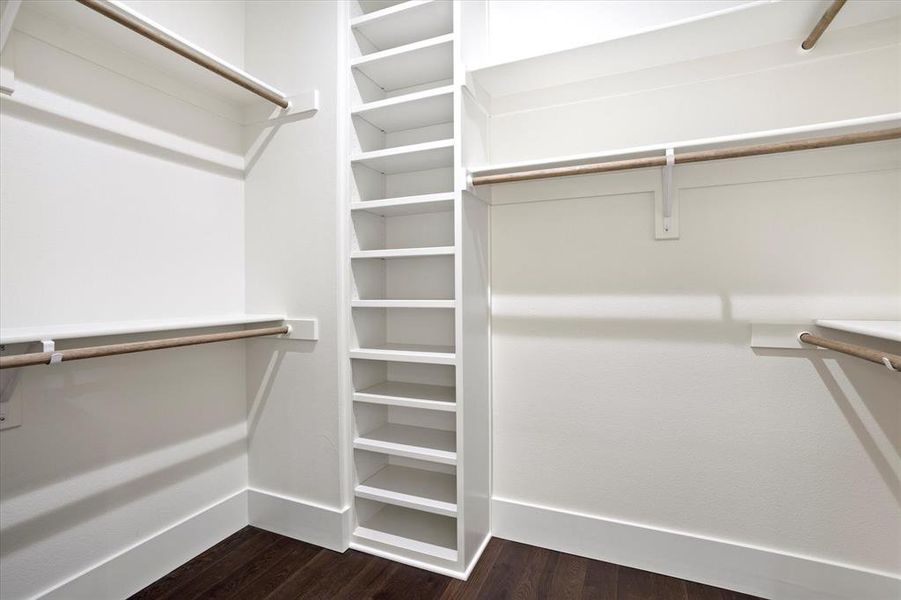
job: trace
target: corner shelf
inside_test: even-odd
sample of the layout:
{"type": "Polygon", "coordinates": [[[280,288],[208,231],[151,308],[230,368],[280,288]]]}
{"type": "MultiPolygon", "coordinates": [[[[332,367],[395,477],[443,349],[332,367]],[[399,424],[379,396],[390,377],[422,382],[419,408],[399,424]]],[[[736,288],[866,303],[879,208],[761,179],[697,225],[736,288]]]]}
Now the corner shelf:
{"type": "Polygon", "coordinates": [[[353,401],[374,404],[451,412],[456,412],[456,394],[455,387],[401,382],[385,381],[353,393],[353,401]]]}
{"type": "Polygon", "coordinates": [[[445,516],[457,517],[456,490],[456,477],[450,474],[394,465],[389,464],[355,487],[355,496],[362,498],[445,516]]]}
{"type": "Polygon", "coordinates": [[[353,443],[355,449],[363,450],[448,465],[456,465],[457,460],[456,447],[456,433],[452,431],[447,431],[429,428],[389,423],[370,432],[358,436],[353,443]]]}
{"type": "Polygon", "coordinates": [[[358,154],[351,159],[351,163],[362,165],[385,174],[393,174],[427,170],[444,167],[452,167],[454,139],[447,139],[365,152],[358,154]]]}
{"type": "Polygon", "coordinates": [[[450,33],[452,29],[452,3],[446,0],[410,0],[354,18],[350,23],[352,30],[359,33],[379,50],[383,50],[450,33]]]}
{"type": "Polygon", "coordinates": [[[352,60],[350,64],[352,69],[362,74],[384,90],[399,90],[423,84],[451,79],[453,75],[453,34],[448,34],[371,54],[352,60]]]}
{"type": "Polygon", "coordinates": [[[901,321],[879,320],[838,320],[818,319],[813,322],[817,325],[823,327],[897,342],[901,342],[901,321]]]}

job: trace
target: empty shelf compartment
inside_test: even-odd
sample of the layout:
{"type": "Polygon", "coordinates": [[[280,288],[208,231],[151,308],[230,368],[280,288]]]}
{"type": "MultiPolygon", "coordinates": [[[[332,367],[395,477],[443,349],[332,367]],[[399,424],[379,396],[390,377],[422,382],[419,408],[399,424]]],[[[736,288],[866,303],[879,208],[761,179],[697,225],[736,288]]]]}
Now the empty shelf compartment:
{"type": "Polygon", "coordinates": [[[445,464],[455,465],[457,457],[456,452],[456,432],[423,427],[388,423],[372,431],[358,436],[354,441],[354,447],[357,449],[445,464]]]}
{"type": "Polygon", "coordinates": [[[456,489],[456,475],[396,465],[387,465],[355,487],[355,495],[358,497],[436,514],[453,517],[457,516],[456,489]]]}
{"type": "Polygon", "coordinates": [[[388,91],[401,90],[424,84],[449,80],[453,78],[453,33],[436,37],[364,56],[351,61],[351,67],[363,75],[382,89],[388,91]]]}
{"type": "Polygon", "coordinates": [[[443,87],[367,103],[353,109],[352,114],[365,120],[385,132],[395,132],[451,122],[453,118],[453,86],[443,86],[443,87]]]}
{"type": "Polygon", "coordinates": [[[354,531],[354,537],[361,541],[387,545],[449,561],[456,561],[458,555],[456,547],[457,531],[457,522],[455,518],[389,505],[384,505],[381,509],[362,521],[354,531]]]}
{"type": "Polygon", "coordinates": [[[449,192],[374,200],[358,201],[351,203],[351,210],[367,212],[371,214],[385,217],[404,216],[416,214],[425,214],[435,212],[453,211],[454,196],[453,192],[449,192]]]}
{"type": "Polygon", "coordinates": [[[456,392],[454,387],[447,386],[391,381],[386,381],[368,387],[354,393],[354,400],[358,402],[434,410],[438,410],[451,412],[456,410],[456,392]]]}
{"type": "Polygon", "coordinates": [[[384,50],[443,35],[451,32],[453,25],[453,8],[450,0],[411,0],[354,18],[351,22],[351,28],[360,38],[361,44],[365,42],[379,50],[384,50]]]}
{"type": "Polygon", "coordinates": [[[407,362],[453,365],[456,360],[454,346],[395,343],[382,344],[351,349],[349,353],[351,358],[373,360],[390,360],[407,362]]]}
{"type": "Polygon", "coordinates": [[[350,159],[353,164],[364,166],[384,174],[391,174],[406,173],[452,167],[453,163],[453,139],[440,140],[365,152],[358,154],[350,159]]]}

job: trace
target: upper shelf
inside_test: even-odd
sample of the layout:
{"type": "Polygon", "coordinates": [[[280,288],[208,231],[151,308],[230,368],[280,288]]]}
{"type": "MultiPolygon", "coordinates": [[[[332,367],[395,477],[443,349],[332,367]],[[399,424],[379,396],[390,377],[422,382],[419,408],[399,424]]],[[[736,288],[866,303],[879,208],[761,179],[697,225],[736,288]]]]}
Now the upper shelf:
{"type": "Polygon", "coordinates": [[[901,321],[847,320],[830,320],[820,319],[815,321],[816,325],[827,328],[859,334],[884,339],[901,342],[901,321]]]}
{"type": "Polygon", "coordinates": [[[452,2],[445,0],[411,0],[354,18],[351,22],[351,29],[370,42],[379,50],[384,50],[426,39],[451,33],[453,25],[452,14],[452,2]]]}
{"type": "Polygon", "coordinates": [[[423,84],[451,79],[453,75],[453,33],[360,57],[351,61],[351,67],[364,75],[385,91],[399,90],[423,84]]]}
{"type": "Polygon", "coordinates": [[[365,166],[385,174],[395,174],[449,167],[453,166],[453,153],[454,139],[447,139],[360,153],[352,157],[350,162],[365,166]]]}
{"type": "Polygon", "coordinates": [[[554,157],[540,160],[514,162],[475,167],[471,171],[472,176],[500,174],[517,171],[572,166],[602,162],[609,160],[658,156],[668,148],[699,151],[760,143],[773,143],[813,137],[847,134],[893,128],[901,126],[901,112],[861,118],[820,123],[802,126],[691,140],[674,141],[636,147],[608,150],[602,152],[554,157]]]}
{"type": "MultiPolygon", "coordinates": [[[[489,95],[498,97],[703,58],[791,40],[800,45],[822,14],[823,6],[821,2],[772,1],[768,2],[752,2],[693,19],[685,20],[615,39],[504,63],[482,65],[472,71],[473,78],[489,95]]],[[[901,15],[901,2],[848,2],[830,27],[830,31],[894,17],[901,15]]]]}
{"type": "Polygon", "coordinates": [[[437,88],[364,104],[353,109],[352,114],[364,119],[383,131],[392,132],[451,122],[453,118],[453,86],[443,86],[437,88]]]}
{"type": "Polygon", "coordinates": [[[97,4],[99,8],[114,13],[134,22],[148,34],[193,55],[195,59],[189,59],[106,16],[76,2],[27,2],[17,19],[16,27],[30,34],[49,35],[47,26],[32,23],[35,15],[62,26],[57,34],[71,38],[68,43],[84,47],[99,44],[106,47],[103,52],[108,62],[113,54],[125,53],[138,60],[143,67],[152,69],[176,80],[181,84],[194,88],[199,88],[217,98],[237,105],[254,105],[264,103],[263,99],[234,81],[240,79],[253,82],[276,96],[287,97],[284,93],[265,83],[119,2],[111,1],[97,4]],[[222,74],[218,74],[193,61],[197,59],[222,74]]]}
{"type": "Polygon", "coordinates": [[[274,322],[286,320],[284,315],[270,314],[241,314],[237,315],[223,315],[186,318],[87,323],[0,329],[0,344],[9,344],[51,340],[71,339],[189,329],[274,322]]]}

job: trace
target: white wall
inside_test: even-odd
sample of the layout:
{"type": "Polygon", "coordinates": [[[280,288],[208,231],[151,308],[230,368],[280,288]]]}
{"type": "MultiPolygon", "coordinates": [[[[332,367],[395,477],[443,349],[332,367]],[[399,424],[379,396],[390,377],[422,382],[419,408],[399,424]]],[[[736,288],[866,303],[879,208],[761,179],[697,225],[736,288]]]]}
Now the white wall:
{"type": "MultiPolygon", "coordinates": [[[[900,319],[901,313],[901,182],[897,142],[826,151],[678,167],[681,240],[654,241],[652,191],[661,175],[655,170],[495,186],[492,214],[494,497],[612,519],[882,572],[901,574],[900,408],[898,376],[867,362],[811,351],[755,351],[749,346],[751,321],[785,322],[817,318],[900,319]]],[[[897,24],[834,31],[814,56],[799,57],[797,42],[501,99],[491,120],[491,161],[498,163],[850,118],[901,109],[897,24]]],[[[900,345],[838,334],[842,339],[876,345],[897,353],[900,345]]],[[[560,18],[575,21],[560,3],[552,3],[560,18]]],[[[493,19],[493,33],[513,26],[493,19]]]]}
{"type": "MultiPolygon", "coordinates": [[[[197,142],[230,153],[241,152],[241,131],[187,103],[32,37],[15,32],[17,95],[22,104],[3,99],[0,115],[0,314],[5,327],[237,313],[244,311],[244,183],[232,173],[28,106],[28,98],[52,98],[55,106],[78,101],[100,119],[124,118],[165,131],[185,145],[197,142]]],[[[24,369],[15,393],[23,407],[23,425],[0,432],[0,588],[3,599],[30,598],[247,487],[244,348],[239,342],[24,369]]],[[[243,3],[179,3],[170,3],[158,18],[171,28],[217,45],[217,51],[240,64],[243,54],[243,36],[223,37],[243,30],[243,3]]],[[[152,579],[188,557],[179,555],[215,541],[212,531],[147,565],[144,576],[152,579]]],[[[60,347],[72,347],[83,343],[73,339],[60,347]]]]}
{"type": "Polygon", "coordinates": [[[482,64],[492,64],[516,60],[626,36],[650,29],[666,26],[682,20],[700,17],[710,13],[748,4],[748,0],[609,0],[602,1],[558,0],[547,2],[529,0],[489,0],[489,19],[491,34],[488,40],[488,53],[482,64]]]}
{"type": "Polygon", "coordinates": [[[266,150],[246,178],[247,263],[247,307],[252,312],[276,312],[294,316],[317,316],[320,324],[320,342],[288,346],[276,341],[255,341],[248,355],[248,379],[251,487],[334,510],[343,510],[339,456],[346,444],[341,436],[343,421],[338,391],[339,373],[337,337],[338,283],[338,252],[337,98],[337,23],[339,4],[326,2],[252,2],[247,7],[247,68],[290,94],[317,87],[321,92],[320,111],[314,118],[290,123],[262,135],[268,140],[266,150]]]}

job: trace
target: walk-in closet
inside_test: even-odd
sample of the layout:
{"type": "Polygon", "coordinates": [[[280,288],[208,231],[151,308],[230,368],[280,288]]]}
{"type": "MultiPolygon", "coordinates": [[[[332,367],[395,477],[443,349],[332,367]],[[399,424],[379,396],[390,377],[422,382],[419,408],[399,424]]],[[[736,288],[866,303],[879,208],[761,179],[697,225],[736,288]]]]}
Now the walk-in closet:
{"type": "Polygon", "coordinates": [[[892,0],[0,0],[0,600],[276,599],[898,600],[901,585],[901,2],[892,0]]]}

